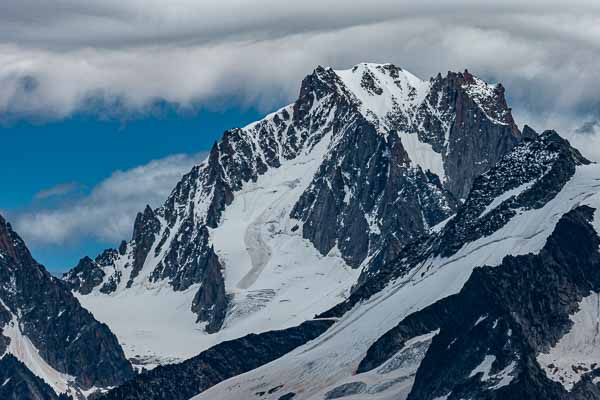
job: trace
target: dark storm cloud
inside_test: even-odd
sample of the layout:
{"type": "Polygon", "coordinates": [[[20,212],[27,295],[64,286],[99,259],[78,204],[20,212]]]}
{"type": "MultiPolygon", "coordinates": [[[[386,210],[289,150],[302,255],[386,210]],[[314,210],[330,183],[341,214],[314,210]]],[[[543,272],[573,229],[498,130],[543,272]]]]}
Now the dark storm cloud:
{"type": "Polygon", "coordinates": [[[292,100],[297,92],[300,80],[318,64],[345,68],[362,61],[393,62],[424,78],[442,72],[467,68],[486,79],[504,82],[519,123],[530,122],[538,129],[554,127],[571,136],[586,121],[597,120],[600,88],[597,67],[600,56],[600,3],[596,1],[571,1],[568,8],[560,1],[419,1],[379,0],[282,2],[273,0],[204,2],[184,0],[166,2],[151,0],[58,1],[4,0],[0,8],[0,109],[33,114],[48,113],[59,116],[71,113],[92,93],[118,97],[135,109],[159,98],[184,104],[192,102],[207,103],[215,99],[272,108],[292,100]],[[23,90],[24,77],[36,81],[34,90],[23,90]]]}

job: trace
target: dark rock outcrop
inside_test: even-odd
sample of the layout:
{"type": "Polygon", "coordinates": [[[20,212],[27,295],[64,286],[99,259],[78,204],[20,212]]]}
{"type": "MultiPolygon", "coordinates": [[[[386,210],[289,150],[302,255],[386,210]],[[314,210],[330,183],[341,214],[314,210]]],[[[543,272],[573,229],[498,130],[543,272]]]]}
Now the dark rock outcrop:
{"type": "MultiPolygon", "coordinates": [[[[465,385],[466,381],[477,381],[480,376],[467,376],[481,361],[487,353],[496,356],[491,372],[496,373],[513,364],[513,381],[484,396],[488,398],[522,399],[573,399],[582,398],[576,389],[570,394],[559,384],[548,379],[536,360],[537,354],[555,344],[573,325],[568,316],[575,312],[581,299],[591,293],[600,291],[600,255],[597,250],[600,243],[600,239],[590,223],[593,217],[593,210],[584,205],[563,217],[540,254],[506,258],[501,266],[495,268],[485,267],[476,271],[460,293],[461,320],[456,319],[445,325],[432,343],[430,350],[417,374],[411,399],[434,398],[433,393],[451,389],[452,394],[448,399],[455,399],[490,390],[482,384],[465,385]],[[464,330],[484,315],[486,320],[470,330],[464,330]],[[434,363],[436,370],[445,372],[431,373],[434,363]],[[432,382],[432,374],[437,376],[432,382]]],[[[598,398],[600,391],[595,387],[596,394],[590,398],[598,398]]]]}
{"type": "Polygon", "coordinates": [[[197,322],[203,321],[207,322],[206,333],[215,333],[220,329],[226,316],[227,304],[228,303],[220,264],[213,250],[211,248],[212,256],[203,270],[202,285],[198,290],[193,300],[192,306],[192,310],[198,317],[197,322]]]}
{"type": "Polygon", "coordinates": [[[528,141],[507,155],[490,171],[477,178],[468,198],[468,205],[460,209],[456,216],[448,223],[434,249],[435,253],[444,256],[452,255],[467,242],[471,242],[498,230],[516,215],[516,210],[539,209],[557,195],[575,172],[576,166],[590,163],[580,153],[554,131],[546,131],[534,141],[528,141]],[[503,194],[528,183],[532,186],[515,196],[509,197],[494,209],[486,213],[486,207],[503,194]]]}
{"type": "Polygon", "coordinates": [[[336,244],[349,265],[356,267],[375,249],[382,232],[393,235],[402,243],[408,243],[453,213],[457,204],[452,195],[444,189],[436,175],[412,168],[411,161],[398,136],[392,135],[385,137],[364,119],[358,118],[346,131],[335,148],[330,151],[331,157],[321,165],[310,187],[302,195],[292,211],[293,217],[304,222],[302,235],[311,241],[322,254],[327,254],[336,244]]]}
{"type": "Polygon", "coordinates": [[[4,400],[58,400],[57,394],[42,380],[36,376],[21,362],[13,356],[9,354],[0,359],[0,398],[4,400]]]}
{"type": "Polygon", "coordinates": [[[148,254],[155,240],[155,236],[159,233],[161,225],[159,221],[151,207],[147,205],[143,213],[138,213],[134,224],[133,235],[131,243],[133,250],[133,261],[132,270],[127,285],[128,289],[132,285],[134,280],[142,269],[148,254]]]}
{"type": "Polygon", "coordinates": [[[80,260],[76,266],[63,276],[63,280],[68,283],[69,287],[73,290],[80,292],[82,294],[89,294],[94,288],[102,283],[106,274],[97,264],[94,260],[86,256],[80,260]]]}
{"type": "Polygon", "coordinates": [[[327,320],[316,320],[306,322],[299,326],[279,331],[275,331],[258,334],[251,334],[239,339],[221,343],[182,363],[158,367],[151,371],[143,373],[132,380],[100,397],[99,400],[186,400],[231,377],[250,371],[276,359],[317,337],[327,330],[334,322],[327,320]]]}
{"type": "Polygon", "coordinates": [[[115,272],[106,278],[107,273],[105,267],[111,269],[113,265],[120,255],[124,255],[126,250],[126,243],[124,250],[122,244],[119,251],[112,249],[106,249],[93,260],[87,256],[80,260],[76,267],[63,274],[62,279],[71,290],[86,295],[92,292],[94,288],[98,287],[101,293],[109,294],[115,291],[121,280],[122,275],[121,271],[115,272]]]}
{"type": "MultiPolygon", "coordinates": [[[[493,166],[521,140],[521,134],[516,126],[509,108],[505,99],[503,86],[499,84],[492,88],[466,71],[462,73],[450,73],[443,79],[436,78],[433,82],[434,92],[443,93],[441,103],[455,115],[448,134],[444,163],[448,177],[447,187],[457,198],[466,198],[470,191],[475,178],[493,166]]],[[[438,134],[437,138],[438,144],[442,136],[438,134]]]]}

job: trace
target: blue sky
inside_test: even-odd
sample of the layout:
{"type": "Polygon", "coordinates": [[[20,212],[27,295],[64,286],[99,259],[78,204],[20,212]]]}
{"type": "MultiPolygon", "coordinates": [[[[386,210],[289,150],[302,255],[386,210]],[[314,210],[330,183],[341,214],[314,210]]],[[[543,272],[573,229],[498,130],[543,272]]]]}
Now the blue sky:
{"type": "MultiPolygon", "coordinates": [[[[208,149],[224,130],[246,124],[259,118],[261,113],[251,109],[233,108],[224,111],[203,111],[180,113],[171,110],[159,116],[143,115],[125,123],[116,119],[101,119],[96,115],[77,115],[50,122],[38,123],[23,120],[0,127],[3,152],[0,162],[0,178],[5,189],[0,197],[0,210],[10,218],[40,210],[68,208],[71,203],[86,197],[99,183],[109,179],[116,170],[126,171],[175,154],[197,154],[208,149]]],[[[35,235],[28,242],[34,256],[51,270],[55,272],[73,265],[84,255],[94,255],[107,246],[115,247],[118,243],[108,238],[89,234],[81,237],[71,237],[56,243],[46,243],[35,240],[35,235]]],[[[21,233],[28,240],[28,230],[26,225],[21,233]]],[[[185,162],[182,171],[187,169],[185,162]]]]}

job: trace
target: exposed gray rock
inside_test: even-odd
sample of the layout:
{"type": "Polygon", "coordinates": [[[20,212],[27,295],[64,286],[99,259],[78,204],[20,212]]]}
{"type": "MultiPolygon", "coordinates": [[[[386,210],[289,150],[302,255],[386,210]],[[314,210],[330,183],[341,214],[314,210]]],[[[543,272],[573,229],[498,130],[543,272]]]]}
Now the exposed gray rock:
{"type": "MultiPolygon", "coordinates": [[[[507,256],[500,266],[478,268],[453,301],[455,305],[453,318],[447,318],[442,325],[418,371],[409,399],[431,399],[449,394],[449,400],[464,398],[517,399],[599,399],[600,392],[597,386],[591,384],[591,379],[582,379],[570,393],[559,383],[550,380],[537,362],[536,356],[556,343],[574,324],[569,317],[577,310],[579,302],[592,291],[600,292],[600,255],[597,251],[600,239],[591,224],[594,210],[586,206],[581,206],[562,217],[539,255],[507,256]],[[474,373],[486,355],[494,360],[485,379],[482,372],[474,373]]],[[[589,371],[589,376],[599,372],[589,371]]]]}
{"type": "Polygon", "coordinates": [[[359,302],[366,299],[383,288],[391,280],[407,274],[420,262],[432,256],[441,256],[448,257],[454,254],[465,244],[491,234],[504,226],[519,210],[540,208],[555,197],[574,174],[576,166],[589,163],[576,149],[572,148],[568,142],[553,131],[547,131],[535,140],[526,140],[498,162],[496,166],[475,180],[472,190],[464,204],[440,232],[423,236],[404,247],[394,238],[387,238],[382,247],[382,251],[376,254],[362,274],[349,299],[341,303],[321,316],[327,317],[340,316],[359,302]],[[508,198],[488,213],[483,212],[498,196],[529,182],[531,186],[518,195],[508,198]]]}
{"type": "Polygon", "coordinates": [[[159,233],[161,225],[153,210],[150,206],[147,205],[143,213],[138,213],[134,224],[133,235],[131,244],[134,248],[133,253],[133,261],[132,270],[127,285],[128,289],[132,285],[134,280],[142,269],[148,254],[155,240],[155,236],[159,233]]]}
{"type": "MultiPolygon", "coordinates": [[[[467,72],[460,74],[450,72],[443,78],[439,75],[431,81],[431,90],[423,102],[410,115],[400,111],[390,113],[387,118],[392,133],[383,135],[381,125],[363,117],[357,110],[361,103],[347,93],[337,74],[329,69],[319,68],[303,81],[300,99],[309,96],[330,96],[335,99],[337,119],[344,121],[344,133],[321,166],[308,190],[304,193],[292,211],[292,216],[304,222],[303,236],[311,241],[322,254],[327,254],[336,244],[347,262],[356,267],[370,254],[380,248],[381,235],[391,237],[401,247],[425,233],[430,228],[453,214],[457,206],[457,199],[466,197],[475,178],[495,164],[499,159],[521,141],[521,134],[515,124],[504,97],[504,89],[500,84],[493,89],[467,72]],[[416,134],[422,142],[431,144],[432,148],[442,155],[447,177],[443,182],[431,172],[413,168],[409,157],[396,131],[416,134]]],[[[382,94],[367,69],[361,84],[375,96],[382,94]]],[[[390,64],[377,67],[392,77],[398,77],[402,70],[390,64]]]]}
{"type": "Polygon", "coordinates": [[[594,210],[586,206],[581,206],[562,217],[543,249],[537,255],[507,256],[500,266],[477,268],[459,293],[441,300],[426,308],[410,315],[380,338],[370,347],[357,372],[362,373],[393,362],[392,357],[405,345],[406,340],[439,329],[417,371],[414,385],[408,399],[413,400],[445,398],[452,400],[464,398],[501,399],[600,399],[600,388],[592,382],[600,373],[600,368],[588,370],[571,391],[567,391],[562,385],[549,379],[536,360],[537,355],[555,345],[573,324],[569,316],[578,310],[580,299],[600,290],[600,254],[598,250],[600,239],[592,225],[594,210]],[[477,369],[486,357],[490,360],[485,373],[477,369]]]}
{"type": "Polygon", "coordinates": [[[352,382],[341,385],[333,389],[325,394],[325,400],[332,400],[354,395],[357,395],[365,392],[368,386],[363,382],[352,382]]]}

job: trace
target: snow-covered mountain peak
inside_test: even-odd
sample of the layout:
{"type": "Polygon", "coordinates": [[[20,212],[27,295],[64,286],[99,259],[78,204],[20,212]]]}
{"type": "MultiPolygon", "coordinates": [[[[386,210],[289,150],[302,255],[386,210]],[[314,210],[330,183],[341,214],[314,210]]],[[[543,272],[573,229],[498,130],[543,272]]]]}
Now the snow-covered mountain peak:
{"type": "Polygon", "coordinates": [[[367,118],[378,122],[384,130],[392,128],[387,122],[391,113],[404,113],[410,121],[413,117],[417,107],[425,100],[431,86],[430,82],[421,80],[414,75],[392,64],[361,63],[350,69],[335,71],[345,86],[356,98],[360,104],[361,110],[367,118]]]}
{"type": "Polygon", "coordinates": [[[452,90],[461,90],[470,97],[492,122],[507,125],[515,125],[504,97],[504,87],[500,83],[490,84],[472,74],[467,69],[462,74],[449,71],[445,77],[440,74],[428,80],[423,79],[393,64],[361,63],[350,68],[342,70],[320,67],[316,68],[312,75],[324,83],[326,87],[347,97],[357,105],[364,116],[376,125],[384,133],[394,130],[401,134],[411,134],[428,127],[422,125],[423,113],[431,113],[447,124],[451,121],[444,119],[443,96],[452,90]]]}
{"type": "MultiPolygon", "coordinates": [[[[287,327],[336,304],[347,295],[364,265],[381,246],[383,236],[391,236],[405,245],[454,213],[458,205],[457,199],[466,196],[475,177],[486,170],[520,141],[520,133],[514,125],[499,124],[488,118],[463,87],[467,82],[461,74],[425,81],[391,64],[361,64],[343,72],[319,66],[302,81],[297,101],[251,124],[226,131],[211,149],[208,158],[183,177],[160,209],[147,208],[137,216],[132,240],[91,260],[85,259],[64,277],[81,301],[94,315],[111,326],[124,344],[128,357],[150,363],[191,355],[215,343],[251,332],[287,327]],[[158,318],[154,310],[160,310],[162,330],[153,330],[158,318]],[[130,320],[136,319],[136,329],[131,328],[130,320]],[[137,330],[153,332],[139,336],[137,330]]],[[[491,99],[489,103],[505,110],[504,102],[491,99]]]]}

